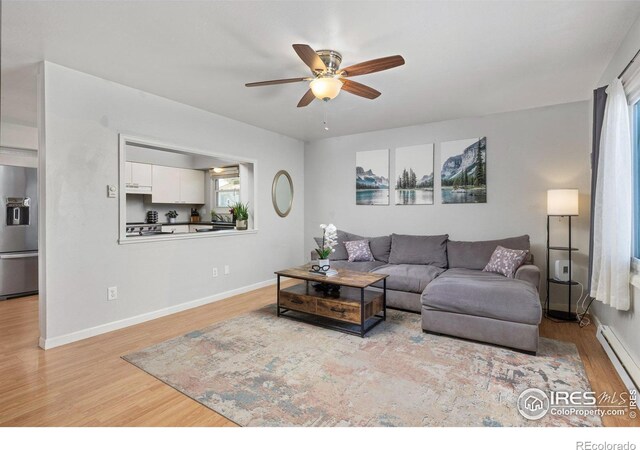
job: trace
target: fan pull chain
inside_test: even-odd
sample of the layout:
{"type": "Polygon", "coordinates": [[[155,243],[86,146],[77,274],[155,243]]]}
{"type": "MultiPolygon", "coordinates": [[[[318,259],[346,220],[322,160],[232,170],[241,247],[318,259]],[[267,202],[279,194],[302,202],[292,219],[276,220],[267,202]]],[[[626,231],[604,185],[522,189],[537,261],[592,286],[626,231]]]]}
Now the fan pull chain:
{"type": "Polygon", "coordinates": [[[325,131],[329,131],[328,118],[328,101],[323,101],[323,127],[325,131]]]}

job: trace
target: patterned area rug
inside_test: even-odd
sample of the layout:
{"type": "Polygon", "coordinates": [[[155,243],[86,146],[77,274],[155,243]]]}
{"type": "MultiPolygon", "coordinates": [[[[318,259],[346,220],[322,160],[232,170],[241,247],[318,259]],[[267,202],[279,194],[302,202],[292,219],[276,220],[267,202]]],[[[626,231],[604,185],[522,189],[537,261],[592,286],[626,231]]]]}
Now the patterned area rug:
{"type": "Polygon", "coordinates": [[[589,390],[590,386],[576,348],[573,344],[541,338],[538,357],[501,348],[422,333],[419,315],[390,310],[387,321],[374,329],[364,339],[278,317],[273,306],[259,310],[161,343],[125,356],[126,360],[197,401],[242,426],[600,426],[599,417],[557,416],[548,415],[539,421],[530,421],[521,417],[516,408],[517,397],[525,389],[535,387],[545,390],[589,390]]]}

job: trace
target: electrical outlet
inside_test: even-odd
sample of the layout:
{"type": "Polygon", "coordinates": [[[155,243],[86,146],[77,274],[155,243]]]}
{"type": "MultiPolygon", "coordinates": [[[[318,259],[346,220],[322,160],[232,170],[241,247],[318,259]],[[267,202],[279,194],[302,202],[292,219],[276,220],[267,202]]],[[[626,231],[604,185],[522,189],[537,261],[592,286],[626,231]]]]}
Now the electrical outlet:
{"type": "Polygon", "coordinates": [[[224,273],[225,275],[229,275],[230,273],[230,267],[229,265],[225,265],[224,268],[224,273]]]}
{"type": "Polygon", "coordinates": [[[107,192],[108,198],[116,198],[117,194],[117,187],[114,185],[108,185],[107,188],[107,192]]]}
{"type": "Polygon", "coordinates": [[[108,288],[108,300],[110,301],[115,300],[118,298],[118,294],[117,287],[115,286],[108,288]]]}
{"type": "Polygon", "coordinates": [[[218,277],[218,269],[217,267],[213,267],[212,274],[213,277],[218,277]]]}

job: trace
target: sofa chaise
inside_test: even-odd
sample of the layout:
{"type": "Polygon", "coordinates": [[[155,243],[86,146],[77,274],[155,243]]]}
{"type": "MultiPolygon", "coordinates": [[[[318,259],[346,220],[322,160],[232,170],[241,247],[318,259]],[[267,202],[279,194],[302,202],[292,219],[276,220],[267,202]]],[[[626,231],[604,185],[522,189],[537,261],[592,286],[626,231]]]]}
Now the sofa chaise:
{"type": "Polygon", "coordinates": [[[540,271],[533,263],[533,259],[530,255],[511,278],[496,273],[483,271],[497,246],[519,250],[530,250],[529,235],[497,240],[469,242],[448,240],[448,235],[430,236],[392,235],[369,238],[338,230],[338,243],[331,257],[331,267],[338,269],[342,268],[358,271],[384,273],[390,275],[387,279],[387,307],[394,308],[421,314],[423,331],[464,338],[508,347],[532,353],[536,353],[538,346],[538,329],[542,314],[539,296],[540,271]],[[374,261],[349,262],[344,242],[363,240],[368,240],[374,261]]]}

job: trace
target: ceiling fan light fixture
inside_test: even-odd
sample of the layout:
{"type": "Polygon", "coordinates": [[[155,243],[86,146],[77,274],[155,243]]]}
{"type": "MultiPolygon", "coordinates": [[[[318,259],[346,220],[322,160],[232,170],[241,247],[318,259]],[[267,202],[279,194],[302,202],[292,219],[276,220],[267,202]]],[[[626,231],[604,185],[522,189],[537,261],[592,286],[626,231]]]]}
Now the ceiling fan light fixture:
{"type": "Polygon", "coordinates": [[[338,96],[343,85],[342,81],[337,78],[331,77],[319,77],[310,82],[310,87],[315,97],[321,100],[329,100],[333,99],[338,96]]]}

